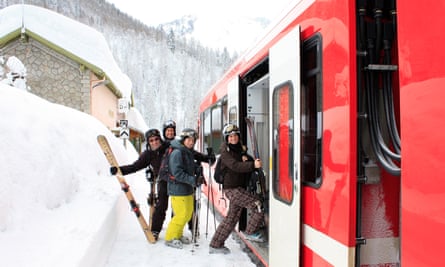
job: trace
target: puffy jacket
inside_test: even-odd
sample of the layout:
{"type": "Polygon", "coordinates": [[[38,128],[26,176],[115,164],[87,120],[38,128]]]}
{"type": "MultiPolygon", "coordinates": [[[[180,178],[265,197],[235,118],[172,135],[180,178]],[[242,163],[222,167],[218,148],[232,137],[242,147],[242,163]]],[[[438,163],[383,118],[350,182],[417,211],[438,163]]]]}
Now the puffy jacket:
{"type": "Polygon", "coordinates": [[[174,149],[171,153],[169,160],[169,169],[170,173],[174,176],[174,180],[168,180],[168,194],[174,196],[184,196],[193,194],[196,183],[195,170],[195,166],[193,154],[192,150],[187,148],[177,140],[171,141],[171,145],[174,149]]]}
{"type": "Polygon", "coordinates": [[[220,148],[220,152],[221,168],[226,170],[224,174],[224,182],[223,187],[224,189],[241,187],[244,188],[246,187],[251,174],[254,170],[254,165],[253,158],[247,154],[247,149],[242,145],[242,151],[232,151],[226,143],[222,143],[220,148]],[[242,161],[242,156],[245,155],[249,158],[248,161],[242,161]]]}

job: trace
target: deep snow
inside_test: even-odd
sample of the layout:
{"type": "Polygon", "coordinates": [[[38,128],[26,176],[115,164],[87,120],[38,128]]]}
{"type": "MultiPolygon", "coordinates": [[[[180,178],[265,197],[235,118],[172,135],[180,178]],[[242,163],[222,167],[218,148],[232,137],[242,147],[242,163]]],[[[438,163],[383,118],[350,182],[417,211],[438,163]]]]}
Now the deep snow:
{"type": "MultiPolygon", "coordinates": [[[[202,199],[200,247],[192,254],[190,245],[181,250],[166,247],[163,242],[164,230],[159,242],[153,245],[148,243],[115,178],[109,174],[109,166],[95,139],[98,134],[103,134],[107,137],[120,165],[133,162],[138,155],[131,145],[123,146],[123,141],[114,137],[109,130],[93,117],[79,111],[49,102],[23,90],[0,84],[0,111],[3,115],[0,136],[0,158],[2,174],[0,181],[0,246],[2,266],[83,266],[133,266],[255,266],[236,242],[230,238],[226,244],[233,252],[228,255],[208,255],[208,244],[213,233],[213,217],[209,218],[209,230],[207,239],[205,238],[206,210],[206,200],[202,199]]],[[[144,214],[148,214],[148,206],[145,200],[149,184],[145,181],[144,170],[126,177],[144,214]]],[[[169,215],[164,225],[166,229],[169,215]]]]}

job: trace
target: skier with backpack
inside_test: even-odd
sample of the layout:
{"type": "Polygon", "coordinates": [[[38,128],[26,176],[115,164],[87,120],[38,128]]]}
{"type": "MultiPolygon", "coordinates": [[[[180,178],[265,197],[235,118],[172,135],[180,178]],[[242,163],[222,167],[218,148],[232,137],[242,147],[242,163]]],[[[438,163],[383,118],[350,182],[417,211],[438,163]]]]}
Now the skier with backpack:
{"type": "Polygon", "coordinates": [[[247,148],[240,142],[240,129],[234,124],[227,124],[223,129],[222,133],[225,141],[221,144],[220,151],[220,166],[223,173],[223,186],[225,194],[230,201],[227,215],[218,226],[214,234],[210,243],[209,250],[209,254],[227,254],[231,251],[224,245],[225,241],[234,229],[239,220],[243,208],[247,208],[251,213],[246,230],[244,233],[246,239],[257,242],[264,242],[264,238],[259,231],[264,221],[264,215],[261,206],[261,201],[251,194],[245,189],[251,174],[257,168],[262,168],[262,163],[260,159],[254,159],[247,154],[247,148]]]}
{"type": "MultiPolygon", "coordinates": [[[[166,214],[168,207],[169,196],[167,192],[167,179],[162,179],[162,176],[161,179],[158,179],[158,195],[156,207],[153,217],[152,234],[158,237],[162,228],[163,224],[165,220],[166,214]]],[[[176,125],[175,121],[170,119],[164,122],[163,125],[162,133],[166,147],[162,156],[167,153],[171,142],[175,139],[176,133],[176,125]]],[[[201,162],[209,162],[213,164],[215,161],[215,155],[204,155],[194,150],[193,151],[193,156],[197,165],[200,165],[201,162]]],[[[191,218],[188,224],[190,230],[193,234],[193,221],[191,218]]]]}
{"type": "Polygon", "coordinates": [[[197,138],[197,133],[193,129],[185,128],[181,133],[179,137],[171,142],[172,150],[169,156],[168,165],[168,183],[167,188],[168,194],[171,198],[172,208],[174,214],[168,226],[165,237],[165,245],[175,248],[182,249],[184,244],[190,244],[191,240],[183,235],[183,229],[186,223],[192,218],[194,201],[194,188],[199,186],[205,181],[202,175],[197,172],[193,152],[193,148],[197,138]]]}

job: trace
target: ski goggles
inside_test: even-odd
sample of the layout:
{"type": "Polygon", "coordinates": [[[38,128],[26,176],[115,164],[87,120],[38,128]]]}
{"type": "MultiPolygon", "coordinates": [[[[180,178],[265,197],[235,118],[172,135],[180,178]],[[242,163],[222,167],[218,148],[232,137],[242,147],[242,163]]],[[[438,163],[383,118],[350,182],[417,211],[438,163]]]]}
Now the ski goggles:
{"type": "Polygon", "coordinates": [[[238,134],[239,136],[240,132],[239,129],[236,125],[230,124],[226,126],[225,130],[225,134],[230,135],[234,134],[238,134]]]}
{"type": "Polygon", "coordinates": [[[160,131],[156,129],[151,129],[149,130],[148,130],[146,134],[146,138],[149,139],[151,137],[155,137],[153,136],[160,137],[160,131]]]}
{"type": "Polygon", "coordinates": [[[197,135],[196,131],[192,130],[185,130],[187,131],[183,131],[181,134],[181,137],[185,138],[186,137],[193,137],[195,140],[198,139],[198,135],[197,135]]]}

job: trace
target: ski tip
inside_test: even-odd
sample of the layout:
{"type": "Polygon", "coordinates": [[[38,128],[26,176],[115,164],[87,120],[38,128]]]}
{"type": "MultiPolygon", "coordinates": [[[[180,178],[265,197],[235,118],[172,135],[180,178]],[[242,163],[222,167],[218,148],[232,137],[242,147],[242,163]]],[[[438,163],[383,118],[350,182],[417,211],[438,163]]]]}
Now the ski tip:
{"type": "Polygon", "coordinates": [[[108,141],[106,137],[104,136],[106,135],[98,135],[97,138],[97,142],[100,143],[108,143],[108,141]]]}

